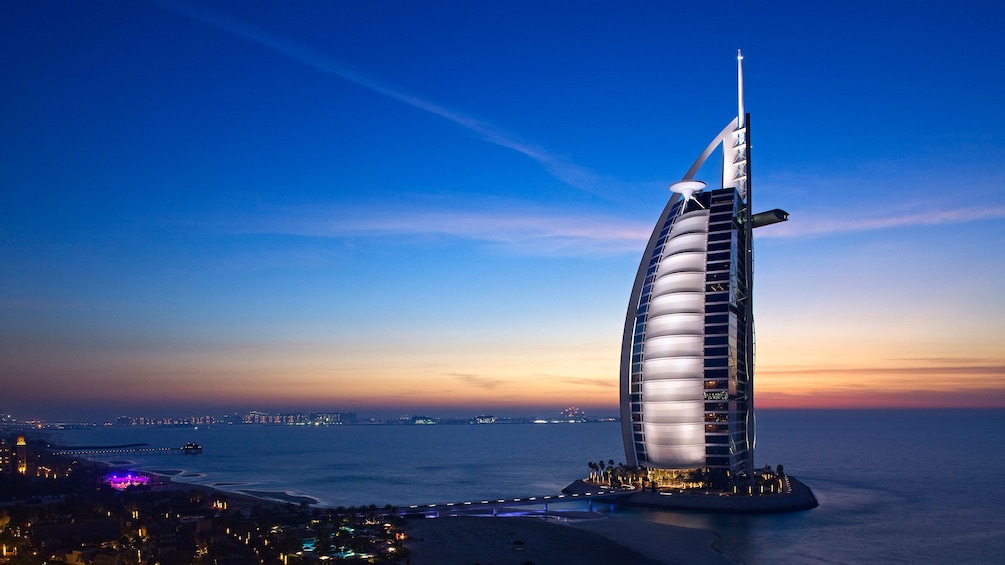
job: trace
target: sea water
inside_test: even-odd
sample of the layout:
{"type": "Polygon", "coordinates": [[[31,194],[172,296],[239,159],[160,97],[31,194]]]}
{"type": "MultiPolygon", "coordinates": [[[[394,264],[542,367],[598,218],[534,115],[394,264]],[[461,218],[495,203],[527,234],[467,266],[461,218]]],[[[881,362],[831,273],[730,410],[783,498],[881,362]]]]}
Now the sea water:
{"type": "MultiPolygon", "coordinates": [[[[1005,440],[1005,410],[920,410],[758,411],[757,466],[778,464],[812,488],[821,506],[810,511],[769,515],[734,515],[653,511],[599,504],[593,508],[644,520],[716,531],[721,539],[719,547],[726,555],[747,563],[1005,563],[1005,440]]],[[[179,446],[192,440],[205,446],[203,455],[110,455],[111,460],[128,460],[133,469],[179,472],[175,479],[231,490],[281,491],[314,497],[326,505],[408,504],[458,502],[552,494],[589,472],[587,461],[624,461],[619,423],[585,424],[514,424],[431,426],[214,426],[207,428],[146,428],[116,427],[56,432],[51,441],[78,444],[119,444],[144,442],[156,447],[179,446]]]]}
{"type": "Polygon", "coordinates": [[[177,473],[173,479],[228,490],[280,491],[313,497],[326,506],[384,504],[399,506],[556,494],[575,479],[589,475],[588,460],[623,461],[619,426],[612,423],[585,423],[577,424],[398,425],[293,426],[225,425],[206,427],[114,427],[62,431],[52,437],[52,443],[117,445],[143,442],[155,447],[172,447],[195,441],[204,447],[203,455],[171,453],[105,455],[100,460],[122,463],[132,469],[177,473]]]}
{"type": "Polygon", "coordinates": [[[614,509],[621,512],[637,512],[647,519],[663,523],[714,530],[721,536],[720,550],[746,563],[1005,563],[1005,439],[1005,410],[914,410],[758,411],[757,465],[783,463],[784,469],[812,488],[821,506],[805,512],[765,515],[737,515],[653,512],[614,509]]]}

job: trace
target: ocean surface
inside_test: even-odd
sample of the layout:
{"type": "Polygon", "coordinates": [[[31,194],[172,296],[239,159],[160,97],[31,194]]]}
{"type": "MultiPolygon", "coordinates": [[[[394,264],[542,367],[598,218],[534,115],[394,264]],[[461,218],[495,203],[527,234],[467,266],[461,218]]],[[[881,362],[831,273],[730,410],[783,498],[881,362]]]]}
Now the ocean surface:
{"type": "MultiPolygon", "coordinates": [[[[644,520],[716,531],[721,538],[720,549],[728,556],[749,564],[798,563],[1003,563],[1005,557],[1005,410],[759,410],[756,465],[779,465],[812,488],[821,506],[809,511],[775,515],[727,515],[653,511],[597,504],[593,508],[644,520]]],[[[624,460],[619,423],[587,424],[515,424],[427,426],[351,426],[329,427],[231,426],[150,428],[116,427],[53,432],[52,442],[78,445],[144,443],[157,447],[179,446],[191,440],[204,445],[203,455],[163,454],[114,455],[103,458],[135,469],[175,473],[175,479],[230,490],[278,491],[312,497],[329,506],[442,503],[555,494],[571,482],[588,474],[587,460],[624,460]]]]}

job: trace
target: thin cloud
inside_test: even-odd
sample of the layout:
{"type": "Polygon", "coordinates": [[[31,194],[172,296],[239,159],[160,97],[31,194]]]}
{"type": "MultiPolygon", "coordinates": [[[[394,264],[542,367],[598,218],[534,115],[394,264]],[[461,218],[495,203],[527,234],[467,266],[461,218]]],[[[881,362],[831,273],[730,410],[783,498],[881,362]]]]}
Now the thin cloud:
{"type": "MultiPolygon", "coordinates": [[[[518,253],[545,255],[637,254],[643,249],[651,231],[651,223],[612,216],[583,214],[574,215],[543,211],[502,210],[496,211],[462,210],[395,210],[295,209],[280,210],[271,216],[241,220],[228,219],[226,229],[239,233],[278,234],[323,238],[408,236],[453,238],[480,242],[518,253]]],[[[789,239],[811,237],[824,237],[845,233],[928,226],[1005,218],[1005,206],[985,208],[968,208],[883,217],[842,219],[838,218],[816,219],[805,217],[758,230],[758,238],[789,239]]]]}
{"type": "Polygon", "coordinates": [[[793,215],[791,221],[758,230],[757,234],[758,238],[787,238],[820,237],[837,234],[859,232],[908,227],[918,227],[960,223],[992,219],[1005,219],[1005,206],[993,206],[991,207],[975,207],[927,211],[916,213],[876,217],[821,217],[793,215]]]}
{"type": "Polygon", "coordinates": [[[796,379],[806,387],[830,390],[857,390],[861,389],[878,390],[978,390],[1005,389],[1005,365],[990,364],[981,366],[875,367],[819,369],[813,368],[762,368],[759,373],[768,381],[796,379]]]}
{"type": "Polygon", "coordinates": [[[970,358],[958,357],[907,357],[903,358],[894,358],[890,361],[921,363],[928,363],[940,365],[955,366],[979,364],[987,364],[991,359],[984,357],[974,357],[970,358]]]}
{"type": "Polygon", "coordinates": [[[233,227],[239,233],[270,233],[311,237],[336,238],[340,237],[439,236],[478,241],[526,254],[567,255],[637,253],[643,248],[652,227],[642,222],[632,222],[616,217],[583,215],[577,216],[533,212],[431,211],[413,211],[380,213],[372,210],[358,214],[345,211],[294,210],[282,213],[274,219],[252,220],[233,227]]]}
{"type": "Polygon", "coordinates": [[[814,375],[828,376],[837,375],[854,375],[869,374],[899,376],[940,375],[993,375],[1005,377],[1005,365],[990,364],[988,365],[966,366],[946,365],[942,366],[902,367],[867,367],[817,368],[813,367],[799,368],[764,368],[760,372],[775,375],[785,375],[796,374],[805,376],[814,375]]]}
{"type": "Polygon", "coordinates": [[[776,391],[762,390],[759,394],[759,405],[763,408],[803,409],[808,408],[842,408],[847,409],[878,408],[999,408],[1005,405],[1005,391],[992,389],[985,391],[980,395],[975,395],[973,390],[954,390],[950,389],[934,390],[878,390],[868,389],[846,390],[808,390],[804,392],[776,391]]]}
{"type": "Polygon", "coordinates": [[[515,151],[537,162],[550,174],[568,185],[596,195],[603,195],[604,179],[594,172],[552,154],[541,147],[528,143],[488,122],[466,115],[382,82],[361,72],[357,71],[321,52],[231,16],[198,6],[154,0],[161,7],[209,25],[222,31],[247,39],[271,49],[294,60],[378,94],[432,114],[466,129],[475,134],[484,141],[515,151]]]}
{"type": "Polygon", "coordinates": [[[615,388],[619,386],[617,379],[605,378],[601,379],[578,377],[562,376],[564,377],[556,377],[556,380],[570,384],[582,386],[591,386],[605,388],[615,388]]]}
{"type": "Polygon", "coordinates": [[[495,390],[501,385],[506,384],[504,380],[499,379],[489,378],[473,374],[463,373],[451,373],[446,375],[472,386],[489,390],[495,390]]]}

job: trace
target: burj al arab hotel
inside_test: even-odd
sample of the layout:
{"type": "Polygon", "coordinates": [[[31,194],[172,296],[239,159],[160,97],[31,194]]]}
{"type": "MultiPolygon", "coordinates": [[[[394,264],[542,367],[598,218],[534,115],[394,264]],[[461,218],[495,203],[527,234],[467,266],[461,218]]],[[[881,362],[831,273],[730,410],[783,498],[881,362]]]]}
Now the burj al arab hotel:
{"type": "Polygon", "coordinates": [[[620,363],[621,417],[627,464],[652,470],[673,470],[698,472],[712,485],[735,484],[753,476],[753,456],[755,437],[754,406],[754,355],[752,229],[788,219],[783,210],[751,214],[750,115],[744,112],[742,58],[738,51],[738,113],[710,143],[680,181],[669,186],[672,193],[653,230],[636,275],[625,322],[620,363]],[[695,178],[705,161],[721,147],[722,165],[721,187],[711,188],[695,178]]]}

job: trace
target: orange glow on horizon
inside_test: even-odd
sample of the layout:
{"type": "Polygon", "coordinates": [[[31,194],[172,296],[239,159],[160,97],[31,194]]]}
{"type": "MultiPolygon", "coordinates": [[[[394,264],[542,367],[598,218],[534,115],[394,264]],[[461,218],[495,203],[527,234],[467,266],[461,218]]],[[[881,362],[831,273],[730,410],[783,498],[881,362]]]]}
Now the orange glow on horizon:
{"type": "MultiPolygon", "coordinates": [[[[542,415],[570,405],[586,407],[591,415],[617,415],[620,398],[616,342],[611,340],[566,347],[523,342],[438,345],[427,343],[385,352],[372,345],[336,346],[313,343],[276,343],[196,351],[180,350],[147,358],[121,357],[54,359],[14,368],[25,383],[18,391],[18,402],[45,405],[54,386],[81,403],[173,404],[180,407],[224,405],[266,409],[293,407],[355,411],[378,409],[436,410],[511,411],[536,410],[542,415]]],[[[888,344],[820,342],[784,346],[775,339],[765,339],[759,347],[755,377],[755,408],[860,408],[1005,407],[1005,358],[978,354],[986,348],[955,352],[956,358],[932,346],[922,353],[923,345],[901,348],[894,359],[888,344]]]]}

